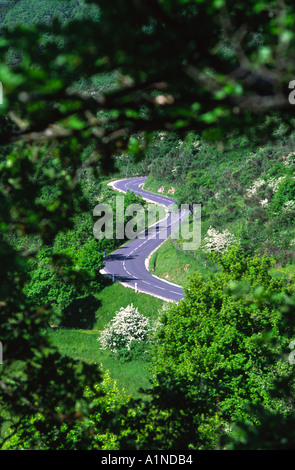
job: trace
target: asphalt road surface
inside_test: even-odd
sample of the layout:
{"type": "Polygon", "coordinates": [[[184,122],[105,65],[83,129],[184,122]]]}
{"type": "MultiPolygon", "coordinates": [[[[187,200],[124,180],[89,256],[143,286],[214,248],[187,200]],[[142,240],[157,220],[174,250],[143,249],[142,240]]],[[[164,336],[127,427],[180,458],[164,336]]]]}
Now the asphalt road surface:
{"type": "MultiPolygon", "coordinates": [[[[115,281],[119,282],[126,286],[134,289],[168,301],[178,301],[182,299],[184,295],[183,289],[179,286],[160,279],[154,276],[147,270],[146,261],[150,254],[159,247],[177,226],[179,215],[172,218],[170,212],[167,212],[164,225],[157,223],[143,233],[137,238],[131,240],[123,246],[105,258],[105,266],[102,272],[107,275],[112,276],[115,281]]],[[[112,183],[113,188],[126,194],[128,189],[148,200],[164,206],[168,208],[177,201],[175,199],[146,191],[140,187],[145,181],[147,177],[139,177],[130,179],[120,180],[112,183]]]]}

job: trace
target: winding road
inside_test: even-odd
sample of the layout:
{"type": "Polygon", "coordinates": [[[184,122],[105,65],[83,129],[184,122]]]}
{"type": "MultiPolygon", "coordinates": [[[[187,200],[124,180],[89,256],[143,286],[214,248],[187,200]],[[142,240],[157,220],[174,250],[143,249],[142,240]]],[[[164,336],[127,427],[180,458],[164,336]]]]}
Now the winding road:
{"type": "MultiPolygon", "coordinates": [[[[149,233],[146,229],[143,237],[137,238],[130,241],[106,257],[104,269],[100,272],[104,274],[113,276],[114,281],[119,282],[125,286],[136,290],[162,299],[168,301],[173,301],[177,302],[183,298],[184,292],[180,286],[158,278],[150,273],[147,268],[147,259],[165,240],[161,231],[161,225],[158,223],[150,227],[149,233]]],[[[167,209],[177,201],[172,198],[152,193],[141,188],[147,177],[136,177],[113,182],[111,185],[115,190],[125,193],[129,190],[149,201],[163,206],[167,209]]],[[[171,218],[171,214],[167,212],[167,238],[171,235],[174,225],[177,221],[171,218]]]]}

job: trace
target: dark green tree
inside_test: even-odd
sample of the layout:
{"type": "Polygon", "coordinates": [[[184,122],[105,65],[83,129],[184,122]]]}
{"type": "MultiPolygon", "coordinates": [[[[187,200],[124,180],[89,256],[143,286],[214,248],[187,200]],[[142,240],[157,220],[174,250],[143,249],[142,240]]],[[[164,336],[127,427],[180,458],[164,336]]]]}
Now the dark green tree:
{"type": "MultiPolygon", "coordinates": [[[[222,272],[203,280],[201,275],[192,278],[187,287],[185,298],[178,304],[164,311],[160,320],[164,325],[159,331],[159,340],[155,348],[153,372],[157,374],[169,367],[176,379],[183,380],[190,384],[202,383],[206,388],[207,396],[217,411],[215,416],[220,426],[219,432],[223,429],[229,429],[237,421],[255,424],[260,423],[259,404],[267,411],[287,416],[290,412],[290,399],[292,393],[283,397],[278,394],[277,381],[292,383],[293,369],[286,358],[289,344],[294,333],[294,319],[289,311],[287,316],[284,310],[288,304],[288,296],[292,295],[294,288],[271,278],[268,272],[272,261],[265,256],[247,256],[235,246],[225,254],[218,257],[222,272]]],[[[209,425],[206,416],[203,423],[209,425]]],[[[215,438],[219,435],[216,428],[215,438]]]]}
{"type": "MultiPolygon", "coordinates": [[[[289,82],[294,79],[294,4],[289,0],[279,4],[262,0],[240,1],[226,0],[152,0],[124,2],[100,0],[84,2],[100,9],[96,14],[75,14],[74,3],[56,2],[59,8],[48,7],[48,17],[42,13],[41,24],[35,24],[34,10],[21,12],[20,8],[29,2],[11,3],[20,13],[19,22],[30,20],[29,25],[10,28],[9,11],[5,16],[7,27],[1,29],[0,49],[1,53],[0,80],[3,86],[4,102],[1,106],[1,126],[0,225],[2,232],[0,242],[1,263],[0,336],[3,346],[4,363],[1,367],[0,402],[3,409],[1,425],[11,421],[11,432],[16,432],[20,425],[31,427],[28,418],[41,416],[43,433],[52,428],[60,430],[64,420],[74,426],[83,401],[83,417],[87,412],[87,404],[83,398],[83,383],[93,387],[100,378],[98,369],[64,359],[50,345],[42,332],[52,321],[51,311],[35,305],[25,296],[23,288],[28,279],[30,251],[18,251],[11,242],[12,235],[38,235],[41,245],[51,246],[59,232],[73,228],[73,215],[87,206],[80,184],[81,169],[92,169],[95,177],[114,170],[114,156],[126,152],[138,159],[142,157],[155,131],[161,130],[183,134],[191,130],[211,140],[225,139],[228,131],[250,132],[261,141],[271,138],[278,124],[284,124],[287,133],[292,133],[294,109],[289,101],[289,82]],[[52,191],[44,196],[45,183],[52,191]]],[[[67,272],[67,283],[75,282],[78,273],[70,266],[67,272]]],[[[268,322],[263,316],[252,320],[253,328],[268,322]]],[[[219,289],[214,299],[215,314],[222,299],[219,289]]],[[[276,314],[270,309],[270,326],[276,327],[276,314]]],[[[230,324],[227,341],[238,332],[230,324]]],[[[64,266],[64,258],[55,257],[56,266],[64,266]]],[[[234,380],[228,380],[230,391],[235,388],[234,380]]],[[[233,308],[233,319],[237,318],[239,312],[233,308]]],[[[231,377],[227,365],[223,363],[225,372],[231,377]]],[[[239,364],[232,363],[235,372],[239,364]]],[[[245,313],[243,321],[249,321],[245,313]]]]}

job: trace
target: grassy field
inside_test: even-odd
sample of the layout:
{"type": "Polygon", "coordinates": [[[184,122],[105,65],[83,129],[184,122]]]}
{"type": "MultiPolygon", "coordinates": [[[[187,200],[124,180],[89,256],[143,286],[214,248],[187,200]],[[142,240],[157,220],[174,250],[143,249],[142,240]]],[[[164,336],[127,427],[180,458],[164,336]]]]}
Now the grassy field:
{"type": "Polygon", "coordinates": [[[62,354],[77,360],[81,360],[91,364],[96,364],[109,372],[112,379],[116,380],[119,389],[123,389],[129,394],[136,396],[140,387],[146,387],[149,385],[147,363],[144,357],[128,362],[121,362],[109,351],[101,350],[97,340],[101,331],[104,327],[113,317],[120,307],[125,307],[131,303],[138,308],[140,313],[147,316],[152,319],[157,318],[159,309],[163,306],[163,301],[148,295],[141,293],[137,293],[133,290],[125,287],[118,283],[114,283],[104,289],[96,295],[96,299],[100,304],[95,313],[95,322],[92,329],[85,330],[81,329],[61,328],[53,328],[48,331],[49,337],[53,345],[57,347],[62,354]]]}
{"type": "Polygon", "coordinates": [[[185,285],[188,279],[198,268],[195,258],[182,252],[174,247],[170,239],[168,239],[151,257],[149,265],[149,270],[155,275],[168,281],[170,281],[180,285],[185,285]]]}
{"type": "Polygon", "coordinates": [[[144,189],[148,191],[152,192],[156,194],[161,194],[165,196],[172,197],[173,199],[173,194],[168,191],[174,188],[171,184],[159,181],[149,175],[147,179],[144,184],[144,189]],[[160,188],[160,192],[158,191],[160,188]]]}
{"type": "MultiPolygon", "coordinates": [[[[181,250],[173,245],[171,239],[169,239],[164,243],[160,247],[151,257],[149,265],[149,271],[153,274],[161,278],[175,283],[182,286],[186,285],[190,277],[196,272],[200,273],[205,277],[207,275],[218,271],[218,268],[203,255],[198,253],[196,257],[181,250]]],[[[287,279],[295,276],[295,265],[287,265],[280,267],[275,267],[270,270],[271,276],[278,278],[283,278],[287,279]]]]}
{"type": "Polygon", "coordinates": [[[186,285],[189,279],[194,273],[198,272],[205,276],[210,273],[216,271],[216,267],[202,255],[198,255],[195,257],[191,254],[176,248],[170,238],[160,246],[160,247],[151,257],[149,265],[149,271],[153,274],[168,281],[173,282],[184,287],[186,285]]]}
{"type": "Polygon", "coordinates": [[[163,301],[146,294],[138,292],[136,294],[133,289],[125,287],[118,283],[115,283],[103,289],[96,297],[101,303],[101,304],[96,313],[96,320],[94,329],[101,330],[111,319],[120,308],[132,304],[139,309],[140,313],[152,319],[157,318],[159,309],[163,306],[163,301]]]}

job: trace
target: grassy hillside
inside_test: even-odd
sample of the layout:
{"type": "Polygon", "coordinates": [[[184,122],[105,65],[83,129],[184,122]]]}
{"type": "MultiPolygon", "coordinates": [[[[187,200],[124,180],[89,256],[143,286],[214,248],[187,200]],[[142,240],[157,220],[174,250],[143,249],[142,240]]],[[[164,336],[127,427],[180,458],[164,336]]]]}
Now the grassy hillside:
{"type": "Polygon", "coordinates": [[[208,260],[201,254],[197,255],[189,252],[184,251],[173,241],[169,238],[166,242],[162,244],[158,250],[153,253],[150,260],[149,267],[149,271],[153,274],[168,281],[173,282],[184,287],[190,278],[195,273],[200,273],[204,276],[210,272],[215,272],[217,268],[213,263],[208,260]]]}
{"type": "MultiPolygon", "coordinates": [[[[52,328],[47,332],[53,344],[58,347],[59,351],[63,354],[74,359],[82,360],[89,364],[101,364],[104,370],[109,370],[110,377],[117,382],[119,389],[123,389],[129,394],[136,396],[140,387],[146,387],[149,385],[148,378],[148,362],[144,354],[129,361],[121,361],[109,351],[101,350],[97,340],[101,331],[121,308],[131,304],[138,308],[140,313],[152,319],[157,319],[159,310],[163,305],[163,301],[142,293],[137,293],[133,290],[125,287],[118,283],[114,283],[106,287],[94,297],[93,303],[98,306],[95,311],[95,319],[92,329],[70,328],[52,328]]],[[[85,316],[89,315],[89,311],[84,312],[85,316]]]]}
{"type": "MultiPolygon", "coordinates": [[[[145,185],[145,189],[167,195],[172,195],[182,203],[202,204],[202,245],[196,252],[190,253],[204,265],[207,253],[215,246],[219,238],[225,237],[241,244],[247,253],[252,254],[256,251],[275,257],[277,269],[294,265],[295,261],[294,247],[295,239],[294,217],[295,213],[295,147],[292,138],[285,142],[283,138],[278,142],[269,144],[264,147],[256,147],[248,141],[229,140],[224,148],[214,144],[202,141],[197,135],[192,134],[182,141],[178,138],[164,137],[156,139],[152,146],[148,157],[149,175],[145,185]]],[[[187,265],[186,254],[177,253],[177,249],[167,242],[154,257],[158,257],[156,271],[159,275],[182,282],[186,275],[177,276],[177,265],[187,265]],[[179,260],[168,270],[166,265],[175,258],[179,260]]],[[[204,270],[200,265],[195,269],[204,270]]],[[[182,240],[178,240],[181,249],[182,240]]],[[[192,259],[190,265],[195,265],[192,259]]]]}

